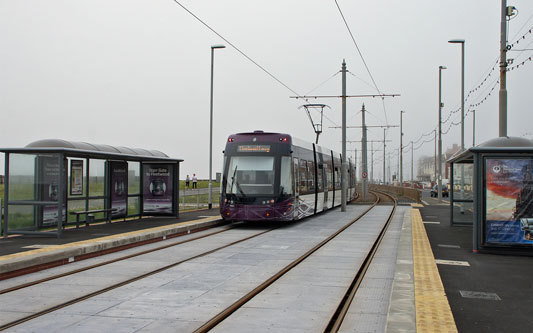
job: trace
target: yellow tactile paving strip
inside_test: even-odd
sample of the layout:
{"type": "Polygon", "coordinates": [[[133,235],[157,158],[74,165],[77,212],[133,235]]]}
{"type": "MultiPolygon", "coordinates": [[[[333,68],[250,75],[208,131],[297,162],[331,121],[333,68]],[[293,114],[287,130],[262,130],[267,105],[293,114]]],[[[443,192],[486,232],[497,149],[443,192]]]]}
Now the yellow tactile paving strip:
{"type": "Polygon", "coordinates": [[[455,323],[434,258],[433,254],[425,229],[419,209],[412,209],[412,224],[413,252],[415,287],[416,325],[418,332],[458,332],[455,323]]]}
{"type": "Polygon", "coordinates": [[[75,242],[38,249],[2,256],[0,256],[0,262],[3,261],[15,258],[25,257],[37,254],[40,254],[57,250],[81,246],[88,244],[96,243],[104,241],[111,240],[119,238],[135,236],[151,232],[156,232],[174,228],[182,226],[215,220],[219,218],[218,216],[214,216],[205,218],[169,225],[140,230],[131,232],[108,236],[82,241],[75,242]]]}

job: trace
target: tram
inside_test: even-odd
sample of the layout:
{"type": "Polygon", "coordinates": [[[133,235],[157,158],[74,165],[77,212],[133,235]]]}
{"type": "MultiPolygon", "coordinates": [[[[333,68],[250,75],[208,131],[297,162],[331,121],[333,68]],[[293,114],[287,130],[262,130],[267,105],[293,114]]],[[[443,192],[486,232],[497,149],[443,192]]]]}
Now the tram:
{"type": "MultiPolygon", "coordinates": [[[[220,213],[223,219],[230,221],[289,221],[301,219],[341,205],[341,155],[323,147],[296,139],[287,134],[255,131],[254,132],[233,134],[229,136],[225,147],[220,200],[220,213]]],[[[348,159],[347,164],[347,201],[351,201],[355,196],[355,164],[348,159]]]]}

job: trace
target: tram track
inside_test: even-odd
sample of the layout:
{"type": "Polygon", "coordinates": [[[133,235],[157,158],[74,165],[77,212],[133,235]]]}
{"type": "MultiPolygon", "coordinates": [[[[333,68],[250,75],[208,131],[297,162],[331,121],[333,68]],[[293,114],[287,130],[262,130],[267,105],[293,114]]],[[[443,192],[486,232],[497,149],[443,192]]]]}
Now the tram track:
{"type": "MultiPolygon", "coordinates": [[[[16,326],[33,319],[102,294],[126,285],[135,282],[164,271],[181,264],[213,253],[272,231],[278,228],[273,228],[253,235],[225,245],[179,261],[106,287],[45,309],[11,322],[1,325],[0,330],[4,330],[16,326]]],[[[293,262],[285,267],[262,284],[253,289],[252,291],[238,300],[229,307],[214,317],[195,331],[198,332],[205,332],[215,327],[243,305],[300,263],[364,216],[383,200],[383,194],[376,192],[371,192],[376,198],[375,202],[361,214],[343,227],[322,241],[293,262]]],[[[130,258],[174,246],[186,243],[230,230],[231,227],[226,229],[204,235],[187,240],[182,241],[115,259],[106,262],[65,273],[59,274],[51,278],[32,282],[31,284],[21,285],[16,288],[9,288],[0,291],[0,295],[62,277],[130,258]]],[[[360,282],[364,276],[364,271],[362,274],[358,272],[355,277],[360,276],[360,282]]],[[[381,239],[386,230],[386,225],[381,232],[379,238],[381,239]]],[[[380,241],[375,241],[379,243],[373,245],[373,253],[378,246],[380,241]]],[[[349,301],[340,304],[349,304],[350,299],[348,296],[349,301]]],[[[357,290],[358,282],[357,286],[350,290],[357,290]]],[[[364,260],[370,262],[371,258],[364,260]]],[[[393,211],[390,216],[394,215],[394,209],[393,211]]],[[[339,304],[339,308],[343,307],[339,304]]],[[[342,317],[342,315],[336,317],[342,317]]]]}
{"type": "Polygon", "coordinates": [[[202,333],[210,331],[229,317],[236,311],[241,308],[249,301],[258,295],[267,288],[272,285],[279,279],[324,246],[334,239],[340,234],[362,218],[374,208],[381,201],[383,197],[389,198],[394,204],[393,208],[385,224],[358,272],[357,272],[353,281],[332,317],[325,332],[338,331],[343,319],[364,276],[393,216],[397,205],[395,198],[383,192],[373,191],[371,193],[375,196],[375,200],[370,207],[343,227],[319,243],[314,247],[288,265],[228,307],[193,332],[198,333],[202,333]]]}
{"type": "MultiPolygon", "coordinates": [[[[189,261],[203,257],[221,250],[257,237],[277,229],[279,226],[262,231],[249,236],[213,249],[164,266],[148,272],[106,287],[73,299],[44,309],[10,322],[4,324],[0,324],[0,331],[11,328],[33,319],[47,314],[107,292],[159,273],[189,261]]],[[[0,295],[37,285],[53,280],[100,267],[142,255],[165,249],[215,235],[235,228],[230,226],[229,228],[204,235],[195,238],[161,246],[157,248],[143,251],[104,262],[75,270],[59,274],[2,290],[0,295]]]]}

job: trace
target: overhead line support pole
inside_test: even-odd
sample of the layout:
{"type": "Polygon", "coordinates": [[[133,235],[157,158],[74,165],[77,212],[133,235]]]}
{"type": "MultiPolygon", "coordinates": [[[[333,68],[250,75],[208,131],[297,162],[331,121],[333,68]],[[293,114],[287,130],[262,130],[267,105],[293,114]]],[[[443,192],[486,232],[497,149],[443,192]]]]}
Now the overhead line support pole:
{"type": "Polygon", "coordinates": [[[342,155],[341,178],[341,199],[342,203],[341,206],[341,211],[346,213],[346,165],[347,161],[346,156],[346,64],[343,59],[342,67],[341,71],[342,71],[342,127],[342,155]]]}

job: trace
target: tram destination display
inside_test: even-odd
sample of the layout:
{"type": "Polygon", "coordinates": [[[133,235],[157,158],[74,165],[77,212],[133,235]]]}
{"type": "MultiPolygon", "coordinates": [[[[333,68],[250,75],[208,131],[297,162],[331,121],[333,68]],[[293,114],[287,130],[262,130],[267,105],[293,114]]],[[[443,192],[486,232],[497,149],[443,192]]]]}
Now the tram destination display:
{"type": "Polygon", "coordinates": [[[508,244],[533,244],[533,159],[528,158],[514,159],[501,159],[487,158],[485,166],[486,187],[485,196],[485,241],[489,243],[508,244]]]}
{"type": "Polygon", "coordinates": [[[261,152],[265,153],[269,153],[271,149],[270,145],[240,145],[237,147],[237,151],[240,152],[256,152],[260,153],[261,152]]]}

